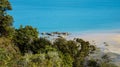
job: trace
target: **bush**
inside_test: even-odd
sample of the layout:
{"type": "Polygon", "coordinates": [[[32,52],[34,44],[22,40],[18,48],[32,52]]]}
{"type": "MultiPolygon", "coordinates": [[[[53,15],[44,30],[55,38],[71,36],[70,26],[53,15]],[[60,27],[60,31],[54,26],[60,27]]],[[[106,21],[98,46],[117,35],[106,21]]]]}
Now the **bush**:
{"type": "Polygon", "coordinates": [[[17,47],[15,46],[14,45],[10,39],[2,37],[1,39],[0,37],[0,65],[4,67],[5,66],[10,66],[8,65],[12,62],[10,61],[16,60],[16,58],[18,58],[20,54],[20,53],[17,47]]]}

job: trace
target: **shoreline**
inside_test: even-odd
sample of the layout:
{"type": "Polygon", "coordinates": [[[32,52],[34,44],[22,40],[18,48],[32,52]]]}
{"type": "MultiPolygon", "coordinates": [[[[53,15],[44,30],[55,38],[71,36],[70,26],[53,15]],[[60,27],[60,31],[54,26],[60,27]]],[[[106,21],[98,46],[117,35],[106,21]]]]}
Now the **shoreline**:
{"type": "Polygon", "coordinates": [[[67,39],[68,40],[73,40],[75,38],[80,38],[86,41],[89,41],[91,45],[94,45],[101,49],[102,51],[106,52],[110,52],[120,54],[120,48],[119,50],[120,46],[120,34],[118,30],[113,30],[109,31],[111,30],[105,30],[107,31],[103,30],[105,31],[100,30],[102,31],[91,31],[77,32],[50,32],[46,33],[48,32],[40,33],[43,35],[52,36],[53,37],[54,35],[55,39],[57,37],[63,37],[67,39]]]}

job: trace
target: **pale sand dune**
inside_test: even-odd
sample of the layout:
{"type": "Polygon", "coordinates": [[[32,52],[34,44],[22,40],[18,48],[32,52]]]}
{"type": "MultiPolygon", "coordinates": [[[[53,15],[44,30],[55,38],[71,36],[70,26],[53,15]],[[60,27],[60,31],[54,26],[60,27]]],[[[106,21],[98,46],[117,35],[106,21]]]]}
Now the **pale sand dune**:
{"type": "Polygon", "coordinates": [[[81,38],[87,41],[90,41],[91,44],[96,45],[96,46],[101,48],[104,52],[111,52],[115,53],[120,54],[120,34],[118,33],[91,33],[77,34],[75,33],[71,35],[67,38],[70,39],[77,38],[81,38]],[[107,46],[105,46],[105,44],[109,45],[107,46]],[[104,43],[105,41],[106,43],[104,43]]]}
{"type": "Polygon", "coordinates": [[[119,43],[120,43],[120,34],[115,36],[114,35],[113,40],[114,40],[119,43]]]}

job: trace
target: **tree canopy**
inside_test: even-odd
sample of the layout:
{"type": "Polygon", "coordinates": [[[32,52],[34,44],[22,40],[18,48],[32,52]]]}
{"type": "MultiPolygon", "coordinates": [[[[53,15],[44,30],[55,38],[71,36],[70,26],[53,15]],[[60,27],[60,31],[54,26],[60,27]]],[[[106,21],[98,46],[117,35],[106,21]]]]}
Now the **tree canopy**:
{"type": "Polygon", "coordinates": [[[6,37],[11,36],[14,31],[13,26],[12,28],[13,22],[13,17],[8,14],[7,12],[8,10],[12,10],[11,4],[10,4],[8,0],[0,0],[0,36],[5,36],[6,37]]]}
{"type": "MultiPolygon", "coordinates": [[[[37,39],[38,37],[38,33],[37,29],[32,27],[33,26],[26,26],[24,27],[20,26],[20,28],[15,30],[16,31],[13,39],[16,46],[18,46],[22,54],[23,53],[24,54],[25,53],[29,51],[30,51],[30,46],[32,45],[33,41],[37,39]]],[[[34,45],[34,44],[33,43],[33,45],[34,45]]]]}

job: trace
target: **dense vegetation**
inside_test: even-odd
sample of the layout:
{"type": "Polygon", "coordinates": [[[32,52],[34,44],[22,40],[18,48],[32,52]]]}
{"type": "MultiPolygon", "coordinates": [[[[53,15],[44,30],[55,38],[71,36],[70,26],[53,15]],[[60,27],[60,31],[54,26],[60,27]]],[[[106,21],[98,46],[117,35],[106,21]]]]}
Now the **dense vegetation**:
{"type": "Polygon", "coordinates": [[[77,38],[73,40],[66,40],[65,38],[61,37],[56,38],[54,41],[50,41],[52,40],[50,38],[40,37],[39,38],[39,34],[36,28],[34,28],[31,26],[24,26],[26,27],[20,26],[20,28],[19,29],[15,29],[12,25],[13,24],[13,20],[12,16],[11,16],[7,14],[7,10],[12,10],[12,8],[8,0],[0,0],[0,67],[118,67],[111,63],[110,62],[109,57],[106,56],[108,55],[104,55],[102,58],[102,61],[98,59],[98,60],[92,58],[88,60],[87,57],[89,57],[89,55],[93,54],[96,49],[96,47],[92,45],[90,45],[90,43],[81,39],[77,38]]]}

